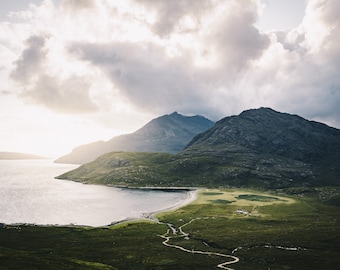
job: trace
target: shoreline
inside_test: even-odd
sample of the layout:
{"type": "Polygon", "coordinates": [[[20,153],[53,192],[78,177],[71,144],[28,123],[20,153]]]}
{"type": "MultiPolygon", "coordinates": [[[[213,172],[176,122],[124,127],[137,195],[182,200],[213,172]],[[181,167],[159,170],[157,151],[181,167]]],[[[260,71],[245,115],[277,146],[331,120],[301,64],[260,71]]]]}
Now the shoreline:
{"type": "Polygon", "coordinates": [[[114,185],[108,187],[120,188],[118,189],[134,190],[153,191],[173,192],[188,192],[193,191],[198,189],[200,188],[190,187],[157,187],[153,186],[147,187],[149,186],[143,187],[133,187],[127,186],[114,185]]]}
{"type": "Polygon", "coordinates": [[[190,204],[196,200],[198,196],[198,189],[192,189],[187,192],[187,198],[181,201],[174,205],[167,208],[152,212],[143,214],[148,219],[155,220],[153,221],[158,221],[156,217],[156,215],[162,213],[179,209],[190,204]]]}
{"type": "MultiPolygon", "coordinates": [[[[156,222],[158,223],[159,221],[156,217],[156,215],[170,211],[176,210],[190,204],[196,200],[198,196],[198,193],[199,189],[189,188],[184,188],[181,190],[189,190],[187,193],[187,198],[177,203],[172,206],[166,208],[151,212],[143,213],[141,217],[139,218],[128,218],[120,221],[114,222],[113,222],[109,225],[105,226],[101,226],[101,227],[114,226],[128,222],[135,221],[141,221],[146,220],[156,222]]],[[[171,189],[175,191],[172,187],[171,189]]]]}
{"type": "Polygon", "coordinates": [[[128,222],[133,222],[144,221],[149,220],[147,221],[159,222],[156,216],[158,214],[178,209],[187,205],[188,205],[197,199],[199,188],[177,187],[173,188],[153,187],[148,188],[148,187],[141,188],[129,187],[115,187],[115,188],[143,190],[147,191],[148,190],[155,190],[167,192],[177,192],[181,191],[183,192],[187,192],[187,197],[169,207],[158,210],[157,211],[142,213],[140,217],[128,217],[122,220],[114,221],[109,224],[97,226],[94,226],[82,224],[46,224],[28,223],[22,222],[24,223],[6,223],[0,222],[0,228],[11,227],[18,227],[18,230],[22,226],[52,227],[67,227],[90,228],[105,228],[109,227],[114,226],[128,222]]]}

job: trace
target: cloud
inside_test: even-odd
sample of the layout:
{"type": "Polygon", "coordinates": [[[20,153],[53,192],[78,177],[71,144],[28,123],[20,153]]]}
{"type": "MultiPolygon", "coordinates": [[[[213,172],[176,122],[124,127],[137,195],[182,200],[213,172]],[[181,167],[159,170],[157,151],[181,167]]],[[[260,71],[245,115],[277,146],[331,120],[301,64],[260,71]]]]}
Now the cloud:
{"type": "Polygon", "coordinates": [[[337,15],[340,11],[340,5],[339,1],[333,1],[313,0],[308,3],[304,20],[300,27],[291,31],[284,33],[275,33],[277,40],[272,46],[283,46],[275,58],[276,62],[271,64],[272,69],[276,68],[276,74],[284,74],[284,76],[274,78],[278,81],[273,80],[268,83],[279,89],[278,94],[273,100],[280,108],[298,113],[310,118],[330,123],[339,127],[340,125],[340,109],[338,104],[340,104],[340,78],[336,75],[340,67],[340,47],[337,45],[340,41],[340,19],[337,15]]]}
{"type": "MultiPolygon", "coordinates": [[[[161,113],[177,110],[182,112],[206,114],[215,118],[222,115],[225,108],[215,106],[218,99],[223,98],[224,102],[228,102],[227,97],[221,91],[221,87],[231,84],[241,71],[249,66],[251,62],[261,57],[262,53],[270,45],[269,38],[265,35],[260,33],[254,26],[258,13],[258,6],[254,4],[244,8],[240,1],[232,1],[226,5],[222,2],[217,5],[210,1],[202,1],[203,6],[197,5],[190,9],[187,1],[159,1],[155,6],[159,13],[157,18],[169,17],[171,13],[175,13],[178,18],[195,15],[201,26],[194,31],[184,32],[178,32],[178,22],[175,20],[162,26],[162,32],[167,34],[168,43],[146,42],[116,41],[101,44],[97,43],[75,42],[69,46],[69,52],[81,60],[85,61],[99,68],[111,81],[115,88],[119,90],[121,95],[138,108],[161,113]],[[216,15],[212,20],[209,14],[208,7],[216,15]],[[184,42],[177,42],[179,35],[184,42]],[[196,43],[185,43],[189,40],[196,43]],[[174,55],[168,52],[174,50],[174,55]],[[212,61],[211,65],[206,63],[212,61]]],[[[137,1],[148,6],[155,2],[149,1],[137,1]]],[[[161,29],[157,28],[156,35],[161,29]]],[[[154,29],[154,25],[150,26],[154,29]]]]}
{"type": "Polygon", "coordinates": [[[27,89],[20,95],[27,100],[37,104],[43,105],[53,110],[63,113],[86,113],[96,111],[97,107],[92,101],[88,94],[91,84],[82,78],[73,76],[61,81],[60,78],[42,74],[32,88],[27,89]]]}
{"type": "Polygon", "coordinates": [[[176,32],[188,31],[196,29],[195,24],[200,24],[200,18],[202,14],[214,7],[214,3],[210,0],[198,0],[194,1],[186,0],[174,0],[170,1],[162,0],[158,1],[148,0],[135,0],[136,2],[145,6],[155,12],[155,20],[152,25],[152,30],[157,34],[163,37],[171,34],[175,31],[176,32]],[[185,26],[185,19],[190,19],[192,24],[190,25],[193,27],[185,26]]]}
{"type": "Polygon", "coordinates": [[[171,111],[177,109],[188,110],[195,103],[204,104],[204,87],[199,79],[199,73],[197,73],[188,66],[191,64],[181,60],[168,58],[164,48],[151,44],[142,47],[138,44],[132,43],[88,44],[83,44],[75,43],[70,47],[70,51],[76,54],[79,59],[85,60],[98,67],[109,77],[115,88],[117,88],[123,96],[136,106],[143,110],[164,111],[171,111]]]}
{"type": "Polygon", "coordinates": [[[33,79],[33,78],[42,68],[42,66],[46,58],[47,51],[45,47],[46,39],[41,36],[32,36],[27,39],[25,43],[27,47],[22,53],[19,59],[14,62],[16,68],[12,71],[11,76],[14,80],[19,81],[23,83],[26,83],[33,79]]]}
{"type": "Polygon", "coordinates": [[[10,91],[6,90],[0,90],[0,95],[7,96],[7,95],[11,95],[12,93],[10,91]]]}
{"type": "Polygon", "coordinates": [[[175,45],[179,51],[184,48],[188,49],[181,53],[188,54],[190,50],[204,61],[205,60],[213,60],[214,64],[218,64],[227,68],[228,72],[234,71],[241,67],[246,66],[248,62],[261,56],[263,50],[267,48],[269,44],[269,39],[265,34],[261,34],[258,29],[254,26],[258,18],[261,8],[258,0],[239,0],[221,1],[201,0],[195,1],[185,0],[163,1],[141,0],[135,0],[140,4],[142,4],[153,11],[155,19],[151,25],[151,30],[165,40],[176,43],[176,40],[181,40],[175,45]]]}
{"type": "Polygon", "coordinates": [[[257,21],[259,10],[259,6],[257,1],[228,1],[228,4],[224,4],[222,6],[218,6],[218,10],[215,15],[216,17],[215,21],[210,21],[210,24],[207,26],[205,44],[207,44],[206,50],[210,50],[212,52],[217,51],[220,64],[222,70],[230,73],[234,76],[233,71],[240,71],[240,69],[248,67],[250,62],[256,60],[261,57],[262,53],[268,48],[270,41],[267,35],[261,33],[254,25],[257,21]]]}
{"type": "Polygon", "coordinates": [[[65,78],[61,78],[53,74],[48,67],[48,49],[46,45],[47,38],[40,36],[30,36],[26,42],[26,46],[19,58],[14,62],[15,68],[11,73],[11,78],[22,85],[22,89],[19,95],[21,97],[28,101],[44,106],[56,111],[66,113],[77,113],[92,112],[97,110],[97,107],[91,99],[89,92],[91,85],[87,80],[73,75],[70,75],[65,78]]]}
{"type": "Polygon", "coordinates": [[[62,8],[69,11],[79,11],[93,8],[94,6],[95,8],[95,1],[93,0],[80,0],[82,1],[76,0],[62,0],[60,5],[61,5],[62,8]]]}
{"type": "Polygon", "coordinates": [[[21,85],[21,97],[33,103],[43,105],[59,112],[100,112],[104,114],[131,111],[136,115],[141,112],[154,116],[175,111],[191,114],[203,114],[215,120],[251,108],[265,106],[333,124],[340,127],[339,97],[340,85],[338,73],[340,60],[340,24],[339,20],[340,4],[338,0],[309,0],[302,24],[293,30],[277,32],[262,32],[255,26],[261,14],[260,0],[199,0],[195,1],[179,0],[82,1],[64,0],[55,6],[48,1],[33,8],[21,18],[26,26],[19,38],[26,37],[25,48],[13,38],[8,42],[12,48],[21,49],[13,61],[11,78],[21,85]]]}

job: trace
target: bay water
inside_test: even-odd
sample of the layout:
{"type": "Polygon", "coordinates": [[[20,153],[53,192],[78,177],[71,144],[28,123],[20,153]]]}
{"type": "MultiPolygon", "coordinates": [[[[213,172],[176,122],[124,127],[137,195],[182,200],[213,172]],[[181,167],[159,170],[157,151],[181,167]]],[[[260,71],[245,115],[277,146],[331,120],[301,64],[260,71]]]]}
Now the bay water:
{"type": "Polygon", "coordinates": [[[125,189],[95,185],[87,185],[75,182],[55,179],[54,177],[77,167],[77,165],[63,164],[57,164],[50,160],[0,160],[0,223],[12,224],[17,223],[25,223],[43,225],[74,225],[103,226],[130,218],[140,218],[149,213],[158,211],[182,204],[189,199],[188,192],[178,191],[173,191],[130,189],[125,189]]]}

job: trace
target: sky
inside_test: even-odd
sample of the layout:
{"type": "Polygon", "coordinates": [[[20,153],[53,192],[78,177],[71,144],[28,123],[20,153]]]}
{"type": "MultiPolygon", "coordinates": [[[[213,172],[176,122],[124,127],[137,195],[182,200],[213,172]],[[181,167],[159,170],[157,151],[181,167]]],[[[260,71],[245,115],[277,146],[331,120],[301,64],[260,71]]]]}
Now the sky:
{"type": "Polygon", "coordinates": [[[294,114],[340,128],[340,16],[340,1],[336,0],[129,0],[122,1],[106,0],[5,0],[0,2],[0,151],[24,152],[52,157],[56,157],[69,153],[75,146],[100,140],[107,140],[118,135],[134,132],[152,119],[176,111],[185,115],[202,115],[214,121],[252,108],[269,107],[279,111],[294,114]]]}

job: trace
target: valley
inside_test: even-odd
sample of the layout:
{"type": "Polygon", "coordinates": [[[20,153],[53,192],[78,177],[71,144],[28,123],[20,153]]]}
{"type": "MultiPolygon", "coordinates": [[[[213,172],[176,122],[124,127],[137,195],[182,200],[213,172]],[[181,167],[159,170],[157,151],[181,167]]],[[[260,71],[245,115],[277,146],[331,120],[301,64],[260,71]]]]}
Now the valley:
{"type": "Polygon", "coordinates": [[[46,269],[47,264],[52,269],[214,269],[216,266],[233,260],[212,254],[215,253],[229,255],[240,259],[237,263],[224,266],[235,269],[327,269],[334,269],[340,262],[337,255],[340,250],[339,241],[339,223],[340,213],[337,205],[323,200],[321,194],[330,193],[339,195],[339,188],[310,189],[308,195],[300,190],[283,190],[264,192],[259,190],[227,189],[201,190],[196,201],[182,208],[156,215],[159,223],[151,220],[131,221],[112,226],[98,228],[69,226],[57,227],[25,225],[3,225],[0,230],[0,269],[46,269]],[[169,236],[168,244],[181,247],[187,250],[201,251],[207,254],[187,252],[161,244],[169,236]],[[176,230],[177,235],[170,231],[167,224],[171,224],[176,230]],[[180,228],[187,237],[181,237],[180,228]],[[238,210],[245,210],[239,214],[238,210]]]}

